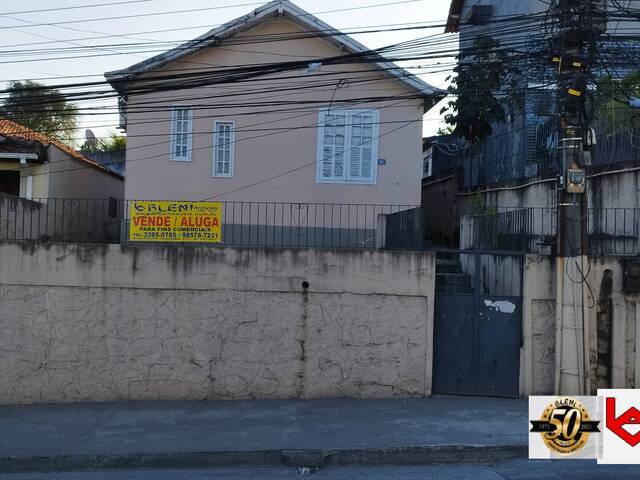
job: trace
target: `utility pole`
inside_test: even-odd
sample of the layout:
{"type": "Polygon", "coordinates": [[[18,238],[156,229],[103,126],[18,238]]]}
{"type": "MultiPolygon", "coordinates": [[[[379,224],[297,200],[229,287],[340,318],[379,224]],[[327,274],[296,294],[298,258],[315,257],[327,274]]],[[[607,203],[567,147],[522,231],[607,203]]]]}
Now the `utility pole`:
{"type": "Polygon", "coordinates": [[[553,60],[557,67],[558,83],[558,158],[561,169],[558,187],[557,223],[556,328],[556,366],[555,389],[557,394],[589,395],[591,391],[590,378],[589,346],[588,295],[585,276],[588,271],[588,238],[587,233],[588,199],[586,193],[586,167],[590,162],[585,140],[589,131],[586,121],[586,98],[591,69],[597,49],[597,39],[606,29],[606,0],[559,0],[554,13],[560,26],[555,39],[556,51],[553,60]]]}

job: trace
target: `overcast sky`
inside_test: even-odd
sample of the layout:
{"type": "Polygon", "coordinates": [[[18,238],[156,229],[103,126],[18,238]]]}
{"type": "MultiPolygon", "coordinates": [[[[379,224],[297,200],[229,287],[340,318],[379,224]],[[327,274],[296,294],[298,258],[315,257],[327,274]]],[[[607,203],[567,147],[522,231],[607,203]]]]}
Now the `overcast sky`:
{"type": "MultiPolygon", "coordinates": [[[[266,2],[253,2],[249,0],[149,0],[137,3],[45,12],[17,13],[12,12],[117,2],[127,0],[25,0],[18,2],[1,1],[0,12],[0,50],[46,48],[63,48],[76,45],[87,45],[125,43],[148,40],[155,41],[186,41],[202,34],[212,28],[249,12],[266,2]],[[106,17],[153,13],[174,12],[169,14],[134,18],[97,20],[106,17]],[[149,34],[139,32],[188,27],[187,30],[149,34]],[[15,47],[7,46],[35,42],[49,42],[44,44],[15,47]],[[179,13],[175,10],[204,9],[212,10],[179,13]],[[32,25],[70,21],[75,22],[61,25],[32,25]],[[87,37],[94,37],[109,34],[109,38],[82,40],[87,37]],[[65,43],[51,43],[51,40],[67,41],[65,43]]],[[[446,20],[450,0],[418,0],[392,5],[380,5],[402,0],[295,0],[296,4],[338,29],[416,22],[442,23],[446,20]],[[349,11],[333,12],[329,11],[355,7],[369,7],[349,11]]],[[[83,80],[101,80],[104,72],[123,68],[159,53],[155,52],[110,55],[71,59],[53,59],[46,61],[30,61],[22,63],[6,63],[15,60],[22,60],[20,56],[3,54],[0,60],[0,81],[5,82],[11,79],[35,79],[49,84],[73,81],[52,78],[60,76],[97,75],[83,80]]],[[[372,48],[443,32],[441,28],[434,29],[354,35],[357,40],[372,48]]],[[[92,127],[99,137],[117,125],[116,116],[99,116],[94,118],[82,117],[82,128],[92,127]]],[[[432,134],[440,124],[437,106],[425,119],[425,134],[432,134]]],[[[447,73],[423,75],[424,81],[443,88],[447,73]]],[[[114,52],[90,50],[83,55],[98,55],[114,52]]],[[[78,55],[61,52],[50,56],[78,55]]],[[[149,50],[156,47],[142,47],[137,50],[149,50]]]]}

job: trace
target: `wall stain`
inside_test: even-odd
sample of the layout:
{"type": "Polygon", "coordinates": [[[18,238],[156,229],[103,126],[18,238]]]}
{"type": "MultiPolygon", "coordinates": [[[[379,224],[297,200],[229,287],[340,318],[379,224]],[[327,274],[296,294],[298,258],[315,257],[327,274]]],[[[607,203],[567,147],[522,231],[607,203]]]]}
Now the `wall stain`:
{"type": "Polygon", "coordinates": [[[300,368],[297,376],[298,380],[297,397],[301,399],[305,392],[307,364],[307,350],[306,352],[308,336],[309,293],[308,291],[309,285],[306,281],[303,282],[302,301],[303,310],[301,320],[301,326],[299,343],[300,349],[300,368]]]}
{"type": "Polygon", "coordinates": [[[612,364],[611,359],[612,348],[611,344],[612,338],[611,331],[612,323],[613,305],[611,297],[613,289],[613,272],[607,268],[604,273],[601,283],[597,308],[597,388],[611,388],[611,368],[612,364]]]}

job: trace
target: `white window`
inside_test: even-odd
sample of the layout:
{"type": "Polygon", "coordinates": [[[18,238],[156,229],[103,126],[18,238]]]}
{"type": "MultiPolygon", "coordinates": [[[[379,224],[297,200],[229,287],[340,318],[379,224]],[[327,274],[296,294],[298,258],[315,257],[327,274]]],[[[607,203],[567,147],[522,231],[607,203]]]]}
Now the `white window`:
{"type": "Polygon", "coordinates": [[[214,121],[214,127],[213,150],[213,177],[234,177],[234,171],[235,124],[231,121],[214,121]]]}
{"type": "Polygon", "coordinates": [[[429,147],[425,153],[424,152],[423,167],[423,178],[430,177],[432,174],[432,167],[433,151],[433,147],[429,147]]]}
{"type": "Polygon", "coordinates": [[[170,159],[176,161],[191,161],[192,139],[192,111],[191,107],[185,106],[177,106],[172,109],[172,125],[171,152],[170,159]]]}
{"type": "Polygon", "coordinates": [[[377,111],[369,110],[325,110],[321,110],[318,134],[317,183],[348,183],[375,184],[377,180],[378,136],[378,129],[379,115],[377,111]]]}

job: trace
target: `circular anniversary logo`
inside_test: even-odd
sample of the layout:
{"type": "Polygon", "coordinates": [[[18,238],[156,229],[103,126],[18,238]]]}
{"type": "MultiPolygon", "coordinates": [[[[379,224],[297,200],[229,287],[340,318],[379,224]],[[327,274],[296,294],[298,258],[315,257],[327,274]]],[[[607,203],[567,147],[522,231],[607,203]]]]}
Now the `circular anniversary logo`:
{"type": "Polygon", "coordinates": [[[589,412],[576,398],[564,397],[554,401],[545,408],[539,421],[531,421],[533,427],[531,432],[539,432],[548,448],[555,452],[565,455],[573,454],[583,448],[587,443],[590,433],[598,431],[598,422],[590,420],[589,412]]]}

